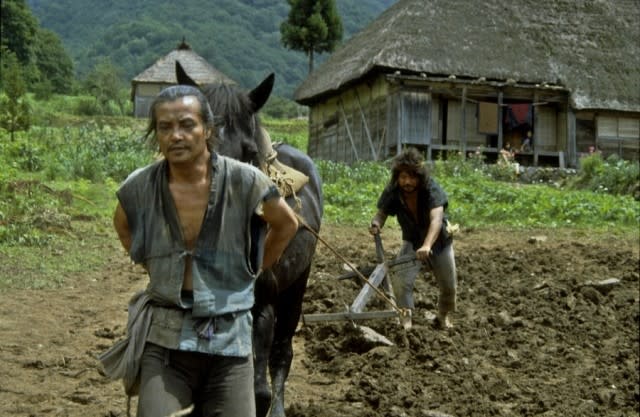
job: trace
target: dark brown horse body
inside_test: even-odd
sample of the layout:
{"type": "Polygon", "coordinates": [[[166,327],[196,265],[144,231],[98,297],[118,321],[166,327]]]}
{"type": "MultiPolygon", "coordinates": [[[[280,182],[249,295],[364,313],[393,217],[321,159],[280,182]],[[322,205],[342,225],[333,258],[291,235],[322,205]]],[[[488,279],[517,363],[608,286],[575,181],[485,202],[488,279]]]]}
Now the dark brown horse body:
{"type": "MultiPolygon", "coordinates": [[[[257,280],[255,290],[256,302],[252,311],[254,319],[253,332],[256,404],[257,416],[284,417],[284,391],[293,356],[292,339],[300,317],[303,299],[317,242],[315,235],[305,228],[301,227],[276,265],[257,280]],[[271,377],[271,388],[269,382],[269,373],[271,377]]],[[[201,87],[211,106],[219,128],[216,153],[259,166],[263,165],[265,156],[263,146],[265,142],[257,113],[267,100],[272,90],[274,78],[272,74],[254,89],[247,93],[231,85],[209,85],[201,87]]],[[[309,178],[309,182],[295,194],[300,203],[298,213],[308,226],[317,233],[320,228],[323,209],[323,200],[321,180],[316,167],[308,156],[294,147],[284,144],[276,148],[278,161],[303,173],[309,178]]],[[[197,85],[176,61],[176,71],[179,84],[197,85]]],[[[293,207],[297,206],[295,199],[289,196],[286,201],[293,207]]]]}

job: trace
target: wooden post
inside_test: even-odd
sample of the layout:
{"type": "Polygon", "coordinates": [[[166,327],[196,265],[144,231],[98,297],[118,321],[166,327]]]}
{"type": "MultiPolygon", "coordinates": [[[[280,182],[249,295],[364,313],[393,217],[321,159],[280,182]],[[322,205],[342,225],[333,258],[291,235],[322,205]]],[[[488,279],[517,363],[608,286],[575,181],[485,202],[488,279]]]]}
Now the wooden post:
{"type": "Polygon", "coordinates": [[[343,106],[342,100],[339,100],[338,103],[342,116],[345,122],[345,126],[347,133],[349,139],[357,162],[359,159],[357,149],[349,127],[349,123],[343,106]]]}
{"type": "Polygon", "coordinates": [[[504,142],[503,133],[503,91],[498,91],[498,110],[497,114],[498,120],[498,144],[497,142],[498,150],[498,156],[500,156],[500,151],[503,147],[503,140],[504,142]]]}
{"type": "MultiPolygon", "coordinates": [[[[537,112],[532,103],[532,118],[533,118],[532,122],[533,124],[532,129],[531,146],[533,150],[534,154],[534,166],[538,166],[538,152],[540,148],[539,144],[537,143],[538,139],[537,140],[538,130],[538,119],[537,112]]],[[[539,96],[537,91],[534,91],[533,103],[539,103],[539,96]]]]}
{"type": "Polygon", "coordinates": [[[372,140],[368,127],[368,123],[366,117],[362,108],[361,103],[357,89],[355,89],[355,94],[357,101],[360,113],[364,127],[366,136],[370,147],[372,157],[374,161],[378,160],[377,154],[374,146],[372,140]]]}
{"type": "Polygon", "coordinates": [[[462,91],[461,104],[461,143],[463,159],[466,159],[466,104],[466,100],[467,88],[468,87],[464,86],[462,91]]]}
{"type": "Polygon", "coordinates": [[[398,109],[397,114],[397,154],[400,154],[402,150],[401,143],[402,145],[402,135],[403,131],[402,128],[403,124],[404,108],[404,102],[401,97],[399,91],[396,95],[399,104],[395,107],[398,109]]]}

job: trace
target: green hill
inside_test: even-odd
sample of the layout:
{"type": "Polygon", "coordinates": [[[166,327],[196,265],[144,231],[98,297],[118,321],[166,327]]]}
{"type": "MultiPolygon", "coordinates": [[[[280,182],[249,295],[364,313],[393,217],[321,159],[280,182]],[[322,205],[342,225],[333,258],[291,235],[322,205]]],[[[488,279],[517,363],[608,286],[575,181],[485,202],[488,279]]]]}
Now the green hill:
{"type": "MultiPolygon", "coordinates": [[[[275,94],[289,98],[293,91],[307,75],[307,58],[303,53],[286,49],[281,45],[279,28],[282,21],[286,19],[289,7],[285,0],[218,0],[207,2],[211,5],[203,9],[203,0],[184,0],[177,2],[170,0],[27,0],[29,5],[42,26],[57,33],[74,61],[76,73],[82,78],[101,58],[109,57],[114,64],[121,68],[123,79],[128,80],[176,47],[184,37],[195,52],[207,59],[211,64],[245,87],[253,87],[270,72],[276,72],[275,94]]],[[[345,40],[360,30],[396,0],[338,0],[337,4],[343,23],[345,40]]],[[[315,65],[320,63],[327,56],[318,56],[315,65]]]]}

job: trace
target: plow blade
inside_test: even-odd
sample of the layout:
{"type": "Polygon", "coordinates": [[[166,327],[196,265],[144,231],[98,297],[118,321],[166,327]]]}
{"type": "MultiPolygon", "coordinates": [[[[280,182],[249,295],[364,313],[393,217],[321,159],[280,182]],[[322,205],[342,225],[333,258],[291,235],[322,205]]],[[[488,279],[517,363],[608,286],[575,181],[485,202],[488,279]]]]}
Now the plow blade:
{"type": "Polygon", "coordinates": [[[351,321],[360,320],[383,319],[390,318],[399,316],[395,310],[384,310],[378,311],[352,312],[348,311],[336,313],[328,313],[306,314],[303,315],[303,322],[307,323],[325,321],[351,321]]]}

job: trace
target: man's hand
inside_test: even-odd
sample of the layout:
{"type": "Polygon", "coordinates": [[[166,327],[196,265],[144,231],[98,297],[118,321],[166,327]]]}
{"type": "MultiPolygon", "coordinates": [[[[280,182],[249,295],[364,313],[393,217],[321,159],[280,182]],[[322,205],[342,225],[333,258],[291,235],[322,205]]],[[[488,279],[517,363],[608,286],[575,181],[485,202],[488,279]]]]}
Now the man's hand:
{"type": "Polygon", "coordinates": [[[369,230],[370,234],[375,235],[379,234],[381,229],[381,227],[378,221],[377,220],[373,220],[370,225],[369,230]]]}
{"type": "Polygon", "coordinates": [[[424,261],[428,260],[429,257],[432,253],[431,247],[427,245],[423,245],[416,251],[416,255],[417,259],[424,262],[424,261]]]}

